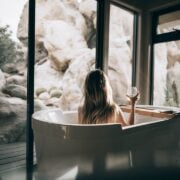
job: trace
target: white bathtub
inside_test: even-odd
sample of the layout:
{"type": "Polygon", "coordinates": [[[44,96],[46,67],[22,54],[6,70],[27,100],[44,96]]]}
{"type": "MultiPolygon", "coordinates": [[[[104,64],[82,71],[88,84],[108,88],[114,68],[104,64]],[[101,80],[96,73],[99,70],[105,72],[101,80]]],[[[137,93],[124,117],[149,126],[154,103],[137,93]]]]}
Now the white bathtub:
{"type": "Polygon", "coordinates": [[[150,141],[149,147],[153,143],[154,147],[161,145],[164,146],[167,139],[174,142],[176,134],[176,130],[174,130],[177,126],[177,118],[173,119],[161,119],[143,116],[136,116],[136,125],[126,127],[122,128],[119,124],[109,124],[87,125],[78,124],[77,112],[73,111],[67,112],[63,112],[58,109],[52,109],[36,112],[33,116],[33,127],[37,159],[38,171],[38,179],[49,179],[53,180],[58,178],[63,179],[64,175],[69,172],[76,174],[82,172],[90,173],[95,172],[100,172],[105,169],[111,168],[116,166],[124,168],[130,168],[132,165],[132,160],[129,155],[129,153],[133,148],[142,147],[143,144],[147,143],[147,148],[150,141]],[[168,133],[173,127],[174,134],[169,135],[168,133]]]}

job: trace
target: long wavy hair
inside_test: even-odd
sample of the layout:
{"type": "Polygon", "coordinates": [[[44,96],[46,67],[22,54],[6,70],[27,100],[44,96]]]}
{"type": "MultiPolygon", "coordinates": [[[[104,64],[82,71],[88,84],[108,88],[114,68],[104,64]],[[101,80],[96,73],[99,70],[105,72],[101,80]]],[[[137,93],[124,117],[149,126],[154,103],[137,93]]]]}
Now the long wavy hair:
{"type": "Polygon", "coordinates": [[[84,88],[84,103],[82,107],[82,114],[81,123],[86,124],[108,123],[111,118],[112,120],[112,117],[117,118],[115,117],[119,108],[118,107],[114,102],[113,100],[112,91],[109,81],[106,75],[103,71],[99,70],[94,70],[89,73],[86,78],[84,88]]]}

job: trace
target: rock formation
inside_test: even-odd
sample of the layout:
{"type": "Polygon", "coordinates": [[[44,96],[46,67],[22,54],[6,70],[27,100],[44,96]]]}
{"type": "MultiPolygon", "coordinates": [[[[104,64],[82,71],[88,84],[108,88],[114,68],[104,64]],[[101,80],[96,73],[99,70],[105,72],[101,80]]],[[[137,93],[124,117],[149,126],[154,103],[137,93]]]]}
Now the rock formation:
{"type": "MultiPolygon", "coordinates": [[[[47,52],[47,56],[42,58],[41,60],[38,58],[35,68],[35,91],[42,88],[46,89],[46,94],[44,91],[42,95],[38,94],[37,98],[41,99],[45,103],[51,100],[47,90],[55,86],[62,94],[59,98],[59,107],[65,110],[73,110],[77,108],[82,99],[83,85],[86,74],[94,67],[95,57],[95,50],[91,48],[95,47],[96,17],[96,1],[90,0],[83,1],[79,4],[75,1],[64,0],[60,1],[56,0],[52,5],[51,1],[39,0],[36,5],[36,47],[42,47],[43,52],[47,52]],[[42,76],[44,77],[45,81],[42,81],[42,76]]],[[[110,30],[113,31],[110,36],[109,71],[109,77],[113,88],[114,94],[118,103],[121,104],[127,103],[125,95],[127,88],[130,83],[131,73],[131,48],[128,43],[132,38],[132,28],[133,16],[124,20],[124,17],[128,16],[127,12],[118,8],[112,7],[111,11],[113,19],[111,19],[110,30]],[[121,13],[121,15],[116,15],[117,13],[121,13]]],[[[25,6],[19,25],[18,34],[19,39],[27,39],[27,34],[25,24],[27,24],[24,17],[27,16],[27,6],[25,6]]]]}

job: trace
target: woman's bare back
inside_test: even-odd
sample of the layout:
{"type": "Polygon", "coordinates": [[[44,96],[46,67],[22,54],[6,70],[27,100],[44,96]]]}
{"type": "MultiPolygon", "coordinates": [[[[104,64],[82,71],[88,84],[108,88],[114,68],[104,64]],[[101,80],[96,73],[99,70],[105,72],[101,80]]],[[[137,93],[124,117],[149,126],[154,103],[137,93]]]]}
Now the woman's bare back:
{"type": "MultiPolygon", "coordinates": [[[[114,113],[111,117],[109,117],[107,122],[105,123],[118,123],[122,125],[123,126],[124,126],[128,125],[125,120],[123,113],[121,109],[119,109],[119,111],[114,113]]],[[[83,116],[82,107],[79,107],[78,110],[78,122],[81,123],[83,122],[83,118],[82,120],[83,116]]]]}

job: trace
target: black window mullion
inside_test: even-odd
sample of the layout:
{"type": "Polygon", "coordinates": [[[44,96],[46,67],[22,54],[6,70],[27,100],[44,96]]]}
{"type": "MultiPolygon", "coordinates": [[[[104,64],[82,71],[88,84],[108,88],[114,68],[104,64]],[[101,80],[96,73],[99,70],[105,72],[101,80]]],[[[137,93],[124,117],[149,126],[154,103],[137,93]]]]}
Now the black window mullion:
{"type": "Polygon", "coordinates": [[[110,7],[109,0],[97,0],[97,30],[96,47],[96,68],[99,69],[104,70],[107,74],[108,64],[108,57],[109,39],[109,15],[110,7]]]}
{"type": "Polygon", "coordinates": [[[153,40],[154,45],[155,43],[168,42],[178,40],[180,40],[180,31],[173,31],[175,32],[170,32],[156,35],[153,40]]]}
{"type": "Polygon", "coordinates": [[[26,179],[28,180],[32,180],[33,178],[33,143],[34,139],[33,139],[32,120],[32,115],[34,111],[34,73],[35,53],[35,0],[29,0],[29,8],[28,27],[28,57],[27,76],[27,117],[26,136],[26,179]]]}

